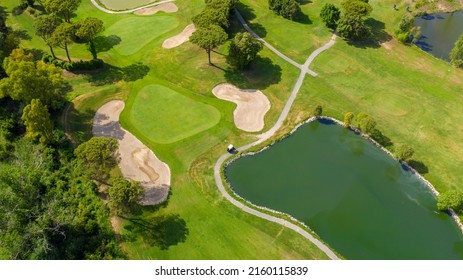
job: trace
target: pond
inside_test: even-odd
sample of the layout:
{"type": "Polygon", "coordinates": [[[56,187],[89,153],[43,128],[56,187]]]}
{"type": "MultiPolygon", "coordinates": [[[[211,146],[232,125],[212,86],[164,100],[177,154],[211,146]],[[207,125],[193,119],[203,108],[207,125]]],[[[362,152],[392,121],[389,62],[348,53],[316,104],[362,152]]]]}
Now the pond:
{"type": "Polygon", "coordinates": [[[463,11],[457,11],[459,12],[447,13],[438,13],[415,18],[415,25],[420,27],[422,36],[416,44],[419,47],[425,51],[437,57],[449,61],[449,55],[455,44],[459,36],[463,34],[463,11]]]}
{"type": "Polygon", "coordinates": [[[289,214],[310,227],[329,245],[348,259],[463,259],[463,235],[454,221],[448,215],[436,211],[436,201],[431,192],[422,181],[405,169],[396,161],[365,139],[342,127],[326,121],[316,121],[302,126],[292,135],[269,148],[257,154],[240,158],[227,166],[225,174],[234,191],[240,196],[257,205],[266,207],[289,214]]]}

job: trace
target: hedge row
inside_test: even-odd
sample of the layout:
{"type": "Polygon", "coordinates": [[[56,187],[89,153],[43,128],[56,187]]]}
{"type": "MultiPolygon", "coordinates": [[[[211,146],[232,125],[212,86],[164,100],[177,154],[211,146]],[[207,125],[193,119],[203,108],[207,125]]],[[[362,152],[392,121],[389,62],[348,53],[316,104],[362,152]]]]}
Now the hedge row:
{"type": "Polygon", "coordinates": [[[44,55],[42,59],[44,62],[49,63],[66,70],[68,71],[72,71],[93,70],[103,68],[104,64],[103,60],[99,59],[94,59],[87,61],[83,61],[83,60],[71,62],[59,60],[50,55],[44,55]]]}

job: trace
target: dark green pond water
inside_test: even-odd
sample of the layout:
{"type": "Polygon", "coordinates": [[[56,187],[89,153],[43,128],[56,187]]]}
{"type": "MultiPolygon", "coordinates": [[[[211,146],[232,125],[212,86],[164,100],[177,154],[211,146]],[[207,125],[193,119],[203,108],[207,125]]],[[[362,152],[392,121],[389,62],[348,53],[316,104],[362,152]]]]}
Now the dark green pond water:
{"type": "Polygon", "coordinates": [[[226,168],[225,173],[232,187],[237,194],[259,206],[263,206],[289,214],[303,222],[316,232],[322,239],[348,259],[463,259],[463,236],[450,216],[435,211],[435,199],[427,187],[411,173],[403,169],[400,164],[370,143],[352,132],[333,124],[328,124],[324,121],[306,124],[291,136],[258,154],[241,158],[232,163],[226,168]]]}
{"type": "Polygon", "coordinates": [[[437,57],[445,60],[449,60],[449,55],[455,44],[459,36],[463,34],[463,11],[451,13],[439,13],[430,15],[426,15],[415,19],[415,25],[420,26],[422,36],[416,44],[418,46],[425,51],[428,52],[437,57]]]}

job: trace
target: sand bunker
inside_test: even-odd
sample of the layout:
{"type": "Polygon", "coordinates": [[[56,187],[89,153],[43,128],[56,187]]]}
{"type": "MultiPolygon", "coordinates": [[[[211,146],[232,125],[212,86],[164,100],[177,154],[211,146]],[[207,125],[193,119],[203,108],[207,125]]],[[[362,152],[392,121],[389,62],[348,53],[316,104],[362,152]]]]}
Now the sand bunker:
{"type": "Polygon", "coordinates": [[[189,38],[196,29],[194,25],[195,24],[191,24],[187,26],[186,26],[184,30],[180,33],[176,35],[165,40],[162,45],[163,48],[168,49],[174,48],[180,45],[189,40],[189,38]]]}
{"type": "Polygon", "coordinates": [[[96,136],[109,137],[113,137],[117,139],[119,143],[119,149],[120,159],[119,166],[123,175],[127,179],[131,179],[140,182],[144,189],[144,196],[140,202],[143,205],[151,205],[158,204],[166,200],[170,189],[170,170],[168,165],[158,159],[151,150],[147,147],[133,135],[121,127],[119,123],[119,116],[125,105],[123,101],[110,101],[98,109],[95,115],[93,123],[93,134],[96,136]]]}
{"type": "Polygon", "coordinates": [[[178,7],[173,3],[166,3],[155,6],[138,10],[134,12],[134,14],[139,15],[152,15],[156,13],[161,11],[167,13],[173,13],[178,11],[178,7]]]}
{"type": "Polygon", "coordinates": [[[213,94],[218,98],[236,103],[237,107],[234,111],[234,121],[236,126],[240,129],[249,132],[256,132],[262,130],[264,127],[264,116],[271,107],[268,99],[260,90],[242,90],[230,84],[224,83],[218,85],[212,89],[213,94]]]}

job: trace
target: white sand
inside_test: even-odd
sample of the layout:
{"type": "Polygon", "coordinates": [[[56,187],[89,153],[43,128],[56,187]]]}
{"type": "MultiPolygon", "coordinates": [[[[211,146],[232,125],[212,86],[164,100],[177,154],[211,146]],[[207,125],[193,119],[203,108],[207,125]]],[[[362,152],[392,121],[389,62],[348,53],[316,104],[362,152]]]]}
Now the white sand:
{"type": "Polygon", "coordinates": [[[139,203],[145,205],[153,205],[161,203],[166,200],[169,193],[171,176],[169,166],[157,158],[154,153],[133,135],[121,127],[119,123],[119,116],[125,105],[123,101],[115,100],[107,103],[98,109],[95,115],[93,125],[93,132],[94,136],[113,137],[117,139],[119,143],[119,149],[120,159],[119,166],[124,177],[133,180],[140,182],[144,189],[144,196],[139,203]]]}
{"type": "Polygon", "coordinates": [[[156,13],[161,11],[167,13],[173,13],[178,11],[178,7],[173,3],[166,3],[155,6],[138,10],[134,12],[134,14],[139,15],[152,15],[156,13]]]}
{"type": "Polygon", "coordinates": [[[223,83],[216,86],[212,89],[213,94],[218,98],[236,103],[237,107],[234,111],[234,121],[236,126],[240,129],[249,132],[256,132],[262,130],[264,127],[264,118],[271,106],[267,97],[259,90],[249,90],[251,89],[243,90],[238,88],[230,84],[223,83]]]}
{"type": "Polygon", "coordinates": [[[180,45],[189,40],[189,38],[192,34],[192,33],[196,31],[194,24],[188,24],[182,32],[176,35],[165,40],[162,45],[163,48],[168,49],[174,48],[180,45]]]}

